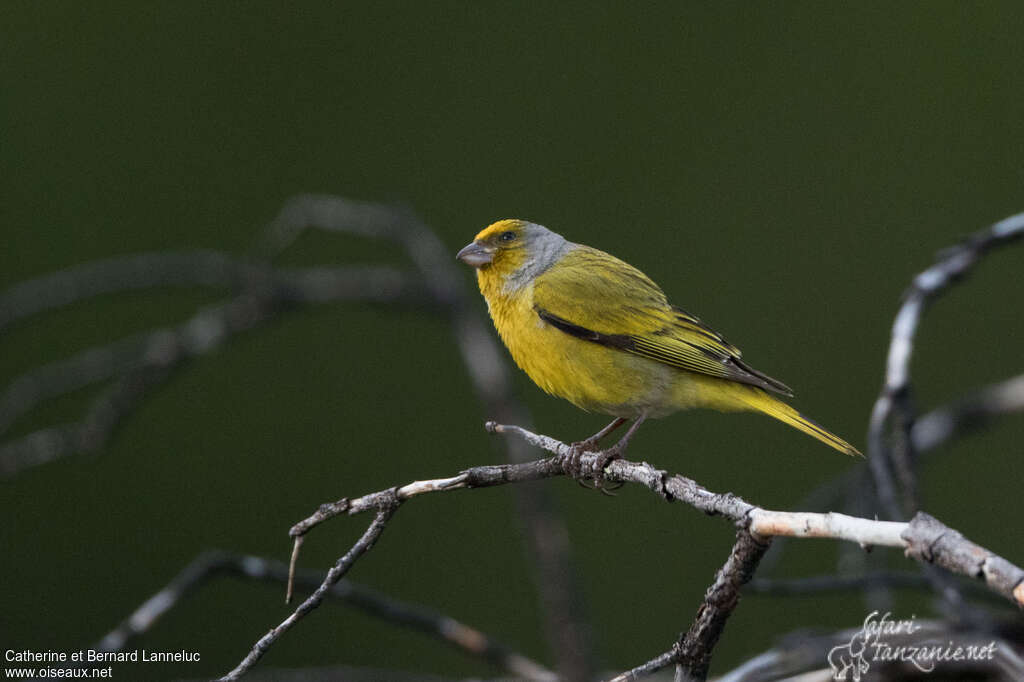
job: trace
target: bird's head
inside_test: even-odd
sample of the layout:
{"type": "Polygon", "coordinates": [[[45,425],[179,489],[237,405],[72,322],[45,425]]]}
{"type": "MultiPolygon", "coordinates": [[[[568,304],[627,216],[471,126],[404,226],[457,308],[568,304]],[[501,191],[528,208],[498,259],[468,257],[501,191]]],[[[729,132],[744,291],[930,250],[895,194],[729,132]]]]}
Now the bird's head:
{"type": "Polygon", "coordinates": [[[498,276],[508,285],[524,283],[540,274],[560,258],[570,245],[564,238],[540,225],[517,219],[506,219],[495,222],[477,234],[472,242],[458,252],[457,258],[476,269],[481,276],[498,276]]]}

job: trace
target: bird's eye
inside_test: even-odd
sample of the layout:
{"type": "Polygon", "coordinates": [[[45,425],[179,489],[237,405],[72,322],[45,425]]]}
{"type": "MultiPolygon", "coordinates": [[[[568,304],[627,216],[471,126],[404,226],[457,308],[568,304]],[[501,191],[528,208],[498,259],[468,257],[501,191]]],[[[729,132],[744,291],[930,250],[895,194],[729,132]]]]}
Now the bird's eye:
{"type": "Polygon", "coordinates": [[[512,231],[506,231],[500,235],[500,241],[507,242],[512,241],[516,239],[516,233],[512,231]]]}

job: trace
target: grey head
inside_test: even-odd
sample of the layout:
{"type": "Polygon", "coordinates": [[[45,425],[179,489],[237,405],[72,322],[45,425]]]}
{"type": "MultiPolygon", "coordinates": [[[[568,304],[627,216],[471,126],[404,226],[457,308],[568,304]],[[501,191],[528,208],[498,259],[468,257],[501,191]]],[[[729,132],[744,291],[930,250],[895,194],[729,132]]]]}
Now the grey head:
{"type": "Polygon", "coordinates": [[[493,223],[478,234],[474,241],[461,250],[457,257],[475,268],[497,268],[504,276],[503,289],[508,292],[515,291],[526,285],[553,265],[568,251],[576,245],[554,232],[541,225],[518,219],[505,219],[493,223]]]}

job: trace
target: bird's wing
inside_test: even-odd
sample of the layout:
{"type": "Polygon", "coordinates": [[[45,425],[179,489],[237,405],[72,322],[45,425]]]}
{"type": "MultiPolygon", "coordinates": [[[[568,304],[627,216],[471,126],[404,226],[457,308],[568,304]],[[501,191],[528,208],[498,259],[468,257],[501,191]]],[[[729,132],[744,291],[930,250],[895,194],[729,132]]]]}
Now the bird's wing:
{"type": "Polygon", "coordinates": [[[741,351],[697,318],[670,304],[659,287],[639,270],[604,252],[584,246],[576,246],[566,254],[558,264],[534,279],[533,307],[541,319],[564,332],[582,339],[641,356],[677,368],[757,386],[776,393],[792,395],[788,387],[748,366],[740,359],[741,351]]]}

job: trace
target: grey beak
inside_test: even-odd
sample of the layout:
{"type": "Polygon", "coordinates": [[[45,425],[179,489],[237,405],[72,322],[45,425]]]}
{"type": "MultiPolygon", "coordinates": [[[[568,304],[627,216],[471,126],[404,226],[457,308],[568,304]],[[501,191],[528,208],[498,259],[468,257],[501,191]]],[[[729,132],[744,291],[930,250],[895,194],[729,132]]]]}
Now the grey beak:
{"type": "Polygon", "coordinates": [[[493,250],[476,242],[472,242],[460,250],[457,255],[457,259],[462,261],[468,265],[477,268],[491,263],[493,258],[493,250]]]}

